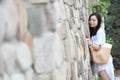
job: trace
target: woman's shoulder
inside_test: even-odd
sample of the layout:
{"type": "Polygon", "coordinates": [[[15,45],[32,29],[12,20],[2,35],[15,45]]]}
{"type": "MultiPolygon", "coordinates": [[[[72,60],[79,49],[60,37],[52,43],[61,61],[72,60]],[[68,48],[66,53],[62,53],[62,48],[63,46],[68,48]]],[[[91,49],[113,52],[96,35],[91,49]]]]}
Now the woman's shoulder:
{"type": "Polygon", "coordinates": [[[100,28],[97,33],[98,34],[102,34],[103,33],[104,35],[105,31],[103,28],[100,28]]]}

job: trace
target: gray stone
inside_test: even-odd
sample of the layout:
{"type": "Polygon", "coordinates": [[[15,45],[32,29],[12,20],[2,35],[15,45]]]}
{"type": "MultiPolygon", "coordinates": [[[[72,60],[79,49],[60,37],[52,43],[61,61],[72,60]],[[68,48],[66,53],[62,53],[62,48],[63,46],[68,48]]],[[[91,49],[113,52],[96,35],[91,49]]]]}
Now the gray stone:
{"type": "Polygon", "coordinates": [[[56,29],[56,16],[59,16],[57,15],[56,14],[54,10],[56,10],[53,8],[55,8],[53,4],[49,4],[45,6],[36,5],[27,7],[28,13],[29,11],[28,15],[29,21],[28,20],[29,24],[29,29],[33,36],[39,36],[48,30],[49,31],[50,31],[54,32],[56,29]],[[36,12],[34,13],[31,12],[36,12]]]}
{"type": "Polygon", "coordinates": [[[71,75],[72,75],[71,79],[73,80],[77,80],[78,79],[78,75],[77,64],[76,62],[71,62],[71,75]]]}
{"type": "Polygon", "coordinates": [[[28,14],[28,26],[29,24],[28,28],[31,33],[33,37],[38,36],[39,36],[43,33],[46,32],[47,28],[47,23],[45,11],[45,6],[39,6],[41,5],[37,6],[30,6],[27,8],[28,14]],[[34,13],[33,14],[33,12],[34,12],[34,13]]]}
{"type": "Polygon", "coordinates": [[[6,73],[4,73],[4,79],[2,80],[10,80],[10,78],[8,74],[6,73]]]}
{"type": "Polygon", "coordinates": [[[67,16],[67,20],[69,20],[72,16],[72,11],[70,7],[71,6],[65,5],[65,8],[67,16]]]}
{"type": "Polygon", "coordinates": [[[39,75],[37,80],[50,80],[50,76],[46,74],[44,75],[39,75]]]}
{"type": "Polygon", "coordinates": [[[4,73],[5,69],[4,59],[2,54],[0,52],[0,75],[1,77],[4,73]]]}
{"type": "Polygon", "coordinates": [[[72,75],[71,74],[71,65],[69,61],[67,64],[66,76],[66,80],[71,80],[72,75]]]}
{"type": "Polygon", "coordinates": [[[71,55],[70,52],[71,54],[70,49],[70,44],[68,39],[66,39],[64,40],[65,50],[65,60],[67,61],[71,61],[71,55]]]}
{"type": "Polygon", "coordinates": [[[51,3],[52,1],[52,3],[58,0],[50,0],[51,3]]]}
{"type": "Polygon", "coordinates": [[[71,33],[70,29],[67,33],[69,35],[67,35],[70,46],[70,51],[71,59],[74,59],[75,57],[75,53],[76,55],[75,50],[75,46],[74,41],[71,34],[71,33]]]}
{"type": "Polygon", "coordinates": [[[63,64],[65,51],[64,52],[64,47],[62,41],[59,36],[55,33],[55,37],[54,46],[53,45],[54,49],[54,55],[53,55],[55,59],[55,66],[58,67],[59,67],[63,64]]]}
{"type": "MultiPolygon", "coordinates": [[[[78,39],[78,37],[76,35],[77,31],[75,34],[73,29],[72,31],[71,29],[71,33],[74,45],[75,55],[74,56],[74,60],[77,60],[79,56],[78,55],[78,47],[79,47],[77,43],[78,39]]],[[[74,26],[74,28],[75,28],[75,27],[74,26]]]]}
{"type": "Polygon", "coordinates": [[[56,1],[53,3],[54,7],[54,17],[56,17],[56,22],[59,22],[61,20],[66,20],[67,17],[66,16],[65,6],[64,5],[63,0],[58,0],[60,1],[56,1]]]}
{"type": "Polygon", "coordinates": [[[52,76],[52,80],[62,80],[62,76],[59,70],[55,70],[54,72],[53,70],[52,76]]]}
{"type": "Polygon", "coordinates": [[[25,75],[25,80],[35,80],[33,78],[34,72],[32,68],[30,68],[26,70],[25,75]]]}
{"type": "Polygon", "coordinates": [[[63,62],[63,64],[61,66],[54,70],[53,71],[51,76],[52,80],[66,80],[66,76],[67,66],[65,62],[63,62]]]}
{"type": "Polygon", "coordinates": [[[74,3],[74,1],[72,0],[64,0],[65,3],[69,5],[73,5],[74,3]]]}
{"type": "Polygon", "coordinates": [[[3,77],[0,76],[0,80],[3,80],[3,77]]]}
{"type": "Polygon", "coordinates": [[[78,17],[74,19],[75,23],[75,31],[77,32],[80,27],[80,23],[78,22],[80,22],[78,17]]]}
{"type": "Polygon", "coordinates": [[[34,4],[43,3],[48,3],[50,1],[48,0],[29,0],[30,2],[34,4]]]}
{"type": "Polygon", "coordinates": [[[89,0],[84,0],[84,7],[87,8],[88,8],[88,4],[89,6],[88,1],[89,0]]]}
{"type": "Polygon", "coordinates": [[[94,5],[100,1],[98,0],[91,0],[91,4],[94,5]]]}
{"type": "Polygon", "coordinates": [[[4,62],[6,69],[7,73],[10,74],[15,72],[15,68],[16,56],[16,52],[15,54],[16,50],[16,44],[8,43],[3,43],[0,48],[0,52],[3,56],[4,62]]]}
{"type": "Polygon", "coordinates": [[[55,32],[56,30],[56,23],[57,23],[56,19],[57,21],[56,16],[58,16],[54,14],[56,14],[54,4],[48,4],[46,7],[45,11],[46,15],[47,23],[46,23],[47,25],[47,29],[52,32],[55,32]]]}
{"type": "Polygon", "coordinates": [[[80,4],[81,5],[79,5],[81,9],[83,6],[83,0],[79,0],[80,4]]]}
{"type": "Polygon", "coordinates": [[[74,21],[75,20],[71,19],[67,22],[69,22],[69,29],[72,29],[74,26],[74,21]]]}
{"type": "Polygon", "coordinates": [[[66,33],[65,26],[66,28],[65,23],[66,22],[62,21],[61,22],[57,24],[57,31],[56,31],[61,39],[62,40],[64,40],[66,37],[66,33]]]}
{"type": "Polygon", "coordinates": [[[60,66],[63,60],[63,56],[64,52],[62,51],[64,51],[62,46],[63,46],[60,40],[59,41],[59,37],[52,33],[48,33],[50,32],[47,33],[42,36],[44,37],[39,38],[35,38],[33,41],[33,42],[34,49],[33,50],[35,62],[34,61],[34,66],[37,73],[45,73],[49,72],[54,69],[55,69],[56,66],[60,66]],[[39,43],[41,44],[38,44],[39,43]]]}
{"type": "Polygon", "coordinates": [[[18,23],[18,14],[16,4],[12,1],[14,0],[4,0],[1,6],[0,7],[0,11],[4,14],[0,15],[4,17],[3,21],[5,21],[5,25],[1,26],[4,27],[3,30],[1,33],[4,32],[4,28],[5,28],[6,33],[5,31],[4,35],[4,39],[9,40],[13,39],[16,35],[17,30],[18,26],[17,27],[18,23]]]}
{"type": "Polygon", "coordinates": [[[31,0],[22,0],[25,2],[29,2],[31,0]]]}
{"type": "Polygon", "coordinates": [[[58,20],[66,20],[67,18],[66,12],[65,9],[65,5],[63,1],[64,0],[59,0],[59,7],[58,11],[59,9],[60,19],[58,20]]]}
{"type": "MultiPolygon", "coordinates": [[[[75,13],[75,19],[78,18],[79,18],[79,13],[80,15],[79,10],[76,10],[75,13]]],[[[78,24],[80,23],[78,22],[77,22],[78,24]]]]}
{"type": "Polygon", "coordinates": [[[80,0],[74,0],[74,5],[76,9],[80,9],[81,4],[79,3],[81,3],[80,0]]]}
{"type": "Polygon", "coordinates": [[[31,67],[32,63],[32,59],[30,51],[28,47],[25,43],[21,42],[17,45],[16,56],[17,54],[17,61],[21,69],[21,70],[25,71],[27,69],[31,67]]]}
{"type": "Polygon", "coordinates": [[[75,17],[75,12],[76,10],[74,6],[71,7],[72,11],[72,17],[70,18],[74,19],[75,17]]]}
{"type": "Polygon", "coordinates": [[[5,26],[6,24],[5,19],[3,15],[3,11],[2,13],[1,9],[0,7],[0,21],[1,19],[0,24],[0,43],[2,43],[4,39],[5,35],[5,26]],[[4,27],[3,28],[3,26],[4,26],[4,27]]]}
{"type": "Polygon", "coordinates": [[[25,80],[24,75],[20,73],[15,73],[11,75],[11,79],[9,80],[25,80]]]}
{"type": "Polygon", "coordinates": [[[54,38],[53,34],[50,33],[45,35],[41,38],[34,38],[33,43],[33,47],[34,45],[33,49],[34,59],[35,59],[34,64],[35,71],[38,73],[45,73],[49,72],[53,69],[55,68],[53,52],[53,46],[50,46],[54,44],[53,41],[54,43],[54,38]],[[40,44],[37,43],[41,42],[40,43],[40,44]]]}
{"type": "Polygon", "coordinates": [[[78,32],[76,34],[77,40],[76,42],[78,47],[77,51],[78,49],[77,56],[77,60],[82,60],[80,59],[84,57],[84,49],[82,44],[82,40],[78,32]]]}

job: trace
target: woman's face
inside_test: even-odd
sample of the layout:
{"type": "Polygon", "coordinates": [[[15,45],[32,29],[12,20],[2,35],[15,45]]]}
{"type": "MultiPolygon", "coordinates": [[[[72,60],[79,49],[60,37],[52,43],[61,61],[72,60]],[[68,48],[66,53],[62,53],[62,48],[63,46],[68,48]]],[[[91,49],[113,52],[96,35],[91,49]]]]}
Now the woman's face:
{"type": "Polygon", "coordinates": [[[96,28],[96,27],[98,24],[98,20],[96,16],[94,15],[93,14],[90,18],[89,22],[90,26],[91,27],[96,28]]]}

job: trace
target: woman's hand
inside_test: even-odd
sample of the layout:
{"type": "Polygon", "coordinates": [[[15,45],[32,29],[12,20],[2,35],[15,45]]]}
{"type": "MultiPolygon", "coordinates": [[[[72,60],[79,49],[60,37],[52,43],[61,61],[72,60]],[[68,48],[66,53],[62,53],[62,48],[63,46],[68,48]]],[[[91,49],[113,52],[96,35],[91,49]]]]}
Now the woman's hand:
{"type": "Polygon", "coordinates": [[[99,50],[100,48],[100,46],[96,44],[92,43],[92,41],[91,40],[87,38],[88,45],[94,49],[95,50],[99,50]]]}
{"type": "Polygon", "coordinates": [[[93,45],[92,41],[88,38],[87,37],[87,41],[89,46],[93,45]]]}

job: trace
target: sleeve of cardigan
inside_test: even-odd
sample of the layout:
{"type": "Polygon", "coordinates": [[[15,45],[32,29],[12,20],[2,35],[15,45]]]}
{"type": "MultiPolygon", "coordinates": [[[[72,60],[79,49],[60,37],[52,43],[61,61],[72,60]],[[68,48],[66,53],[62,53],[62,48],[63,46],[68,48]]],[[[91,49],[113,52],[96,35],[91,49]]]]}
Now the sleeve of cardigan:
{"type": "Polygon", "coordinates": [[[96,44],[101,45],[101,46],[105,44],[106,40],[105,42],[105,32],[103,31],[98,31],[96,35],[97,39],[96,44]]]}

